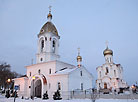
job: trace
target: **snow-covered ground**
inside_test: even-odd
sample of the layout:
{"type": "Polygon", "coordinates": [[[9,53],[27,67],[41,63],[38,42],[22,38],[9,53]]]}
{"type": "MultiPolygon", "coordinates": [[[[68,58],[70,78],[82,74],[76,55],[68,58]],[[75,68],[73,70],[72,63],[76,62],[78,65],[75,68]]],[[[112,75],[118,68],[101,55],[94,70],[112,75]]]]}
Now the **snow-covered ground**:
{"type": "MultiPolygon", "coordinates": [[[[16,101],[15,102],[92,102],[92,100],[88,99],[79,99],[65,100],[44,100],[37,98],[39,99],[33,99],[35,100],[30,99],[26,100],[27,99],[16,98],[16,101]]],[[[133,99],[135,100],[127,99],[129,100],[125,99],[97,99],[96,102],[138,102],[138,99],[133,99]]],[[[15,98],[8,98],[8,99],[3,96],[0,95],[0,102],[14,102],[14,99],[15,98]]]]}
{"type": "MultiPolygon", "coordinates": [[[[92,100],[88,99],[79,99],[65,100],[56,100],[58,101],[53,100],[49,100],[35,99],[34,100],[28,99],[30,100],[21,99],[17,98],[15,102],[92,102],[92,100]]],[[[99,99],[95,101],[98,102],[138,102],[138,98],[137,100],[133,100],[129,99],[130,100],[122,99],[99,99]]],[[[14,102],[14,99],[12,98],[6,99],[8,98],[0,97],[0,102],[14,102]]]]}

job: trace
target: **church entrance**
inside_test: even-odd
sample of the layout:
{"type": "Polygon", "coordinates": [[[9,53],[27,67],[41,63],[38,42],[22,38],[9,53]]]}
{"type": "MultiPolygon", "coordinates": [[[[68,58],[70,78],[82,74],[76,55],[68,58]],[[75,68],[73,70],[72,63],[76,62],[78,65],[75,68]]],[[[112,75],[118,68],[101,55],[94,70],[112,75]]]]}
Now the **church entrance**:
{"type": "Polygon", "coordinates": [[[104,89],[107,89],[107,83],[104,83],[104,89]]]}
{"type": "Polygon", "coordinates": [[[41,98],[42,88],[42,84],[40,79],[36,81],[34,86],[35,86],[34,90],[35,92],[34,96],[40,98],[41,98]]]}
{"type": "Polygon", "coordinates": [[[40,78],[38,77],[36,77],[32,80],[31,85],[31,94],[30,92],[31,97],[36,97],[41,98],[42,96],[42,83],[40,78]]]}

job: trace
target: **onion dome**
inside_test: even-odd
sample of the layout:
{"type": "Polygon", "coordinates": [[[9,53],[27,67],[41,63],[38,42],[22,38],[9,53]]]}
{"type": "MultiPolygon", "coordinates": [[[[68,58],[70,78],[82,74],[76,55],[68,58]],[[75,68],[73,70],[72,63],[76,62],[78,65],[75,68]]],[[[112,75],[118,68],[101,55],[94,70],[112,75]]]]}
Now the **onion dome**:
{"type": "Polygon", "coordinates": [[[82,61],[82,57],[80,55],[80,48],[78,48],[78,51],[77,62],[81,62],[82,61]]]}
{"type": "Polygon", "coordinates": [[[58,36],[58,32],[55,26],[52,22],[48,22],[44,24],[40,31],[39,35],[47,32],[50,32],[58,36]]]}
{"type": "Polygon", "coordinates": [[[82,58],[79,54],[77,57],[77,62],[81,62],[82,60],[82,58]]]}
{"type": "Polygon", "coordinates": [[[57,36],[58,36],[58,32],[54,24],[51,22],[52,18],[51,9],[51,5],[49,8],[49,14],[47,16],[48,22],[45,23],[41,29],[39,34],[38,35],[38,36],[42,34],[47,32],[51,32],[51,33],[56,35],[57,36]]]}
{"type": "Polygon", "coordinates": [[[113,51],[107,47],[104,51],[104,53],[103,51],[104,56],[109,55],[113,55],[113,51]]]}

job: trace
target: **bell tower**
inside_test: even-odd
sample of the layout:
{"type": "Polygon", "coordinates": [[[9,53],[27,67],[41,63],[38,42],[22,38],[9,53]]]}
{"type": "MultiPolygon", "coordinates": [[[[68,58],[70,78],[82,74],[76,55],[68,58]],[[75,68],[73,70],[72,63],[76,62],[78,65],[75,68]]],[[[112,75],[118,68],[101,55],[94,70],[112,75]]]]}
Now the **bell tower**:
{"type": "Polygon", "coordinates": [[[51,22],[52,18],[51,9],[51,5],[49,8],[49,14],[47,16],[48,21],[44,24],[40,31],[38,35],[38,51],[36,55],[37,59],[37,61],[36,59],[37,63],[39,63],[51,61],[58,60],[60,56],[58,54],[59,41],[60,37],[58,34],[58,32],[54,24],[51,22]]]}

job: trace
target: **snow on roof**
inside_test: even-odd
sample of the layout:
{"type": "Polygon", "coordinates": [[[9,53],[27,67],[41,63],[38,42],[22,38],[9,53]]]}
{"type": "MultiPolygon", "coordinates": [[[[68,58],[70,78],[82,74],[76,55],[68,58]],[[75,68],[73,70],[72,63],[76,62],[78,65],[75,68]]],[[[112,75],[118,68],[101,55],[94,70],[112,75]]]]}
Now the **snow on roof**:
{"type": "Polygon", "coordinates": [[[57,75],[64,74],[68,74],[73,71],[79,68],[76,67],[70,68],[65,67],[67,68],[64,68],[60,70],[53,74],[51,75],[57,75]]]}

